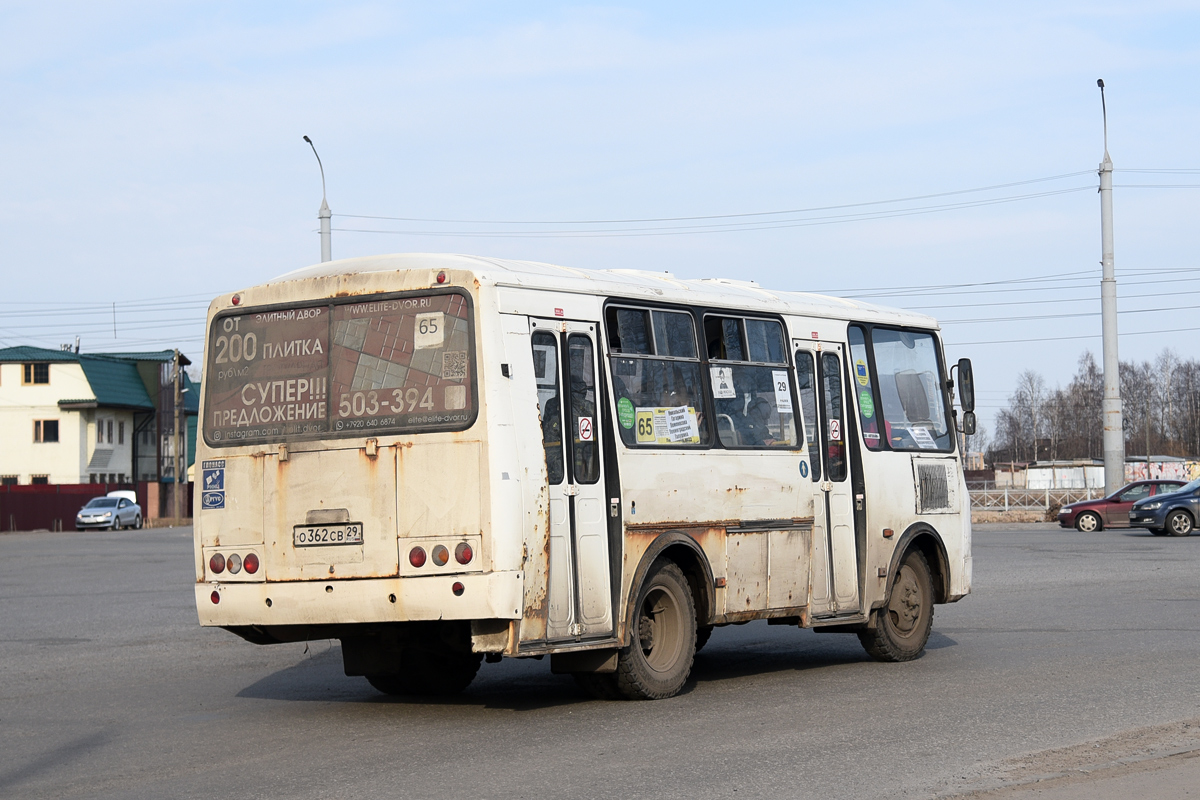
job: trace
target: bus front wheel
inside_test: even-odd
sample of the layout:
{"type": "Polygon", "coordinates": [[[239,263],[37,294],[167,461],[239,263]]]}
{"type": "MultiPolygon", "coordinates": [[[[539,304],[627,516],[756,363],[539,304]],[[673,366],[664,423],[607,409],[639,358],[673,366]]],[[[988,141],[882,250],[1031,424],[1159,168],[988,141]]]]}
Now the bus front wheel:
{"type": "Polygon", "coordinates": [[[926,559],[920,551],[913,549],[906,554],[893,578],[888,604],[874,611],[874,627],[858,631],[858,636],[864,648],[871,657],[878,661],[897,662],[915,659],[922,654],[931,631],[933,612],[933,597],[931,573],[926,559]]]}
{"type": "Polygon", "coordinates": [[[632,620],[631,645],[621,650],[615,675],[617,690],[625,697],[631,699],[664,699],[675,695],[683,688],[692,667],[697,641],[695,608],[688,582],[680,568],[671,561],[661,561],[652,567],[639,591],[635,614],[632,620]]]}

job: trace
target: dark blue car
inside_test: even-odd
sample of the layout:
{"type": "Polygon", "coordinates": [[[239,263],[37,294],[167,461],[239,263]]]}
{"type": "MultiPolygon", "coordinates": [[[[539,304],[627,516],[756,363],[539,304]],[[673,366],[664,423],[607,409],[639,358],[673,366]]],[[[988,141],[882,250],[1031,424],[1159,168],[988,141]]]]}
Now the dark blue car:
{"type": "Polygon", "coordinates": [[[1147,528],[1155,535],[1187,536],[1193,531],[1200,516],[1200,479],[1196,479],[1171,493],[1158,495],[1138,501],[1134,504],[1129,513],[1130,526],[1147,528]]]}

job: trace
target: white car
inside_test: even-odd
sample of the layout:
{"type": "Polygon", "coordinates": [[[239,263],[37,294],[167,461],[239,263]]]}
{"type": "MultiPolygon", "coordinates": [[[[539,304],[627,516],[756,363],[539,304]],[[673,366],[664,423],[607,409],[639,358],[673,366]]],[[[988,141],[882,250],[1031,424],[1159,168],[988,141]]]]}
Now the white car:
{"type": "Polygon", "coordinates": [[[143,524],[142,510],[136,502],[136,494],[128,491],[115,491],[106,496],[92,498],[77,514],[75,524],[77,530],[104,528],[116,530],[126,527],[141,528],[143,524]]]}

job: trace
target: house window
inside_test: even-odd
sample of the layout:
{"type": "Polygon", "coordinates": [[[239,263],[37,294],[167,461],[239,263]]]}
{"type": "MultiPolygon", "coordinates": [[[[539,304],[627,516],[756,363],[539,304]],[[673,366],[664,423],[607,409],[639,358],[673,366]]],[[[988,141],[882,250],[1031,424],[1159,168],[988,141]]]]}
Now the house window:
{"type": "Polygon", "coordinates": [[[118,436],[118,444],[123,446],[125,439],[125,421],[119,421],[117,426],[118,436]]]}
{"type": "Polygon", "coordinates": [[[49,384],[49,363],[27,363],[23,365],[23,383],[27,385],[38,384],[49,384]]]}
{"type": "Polygon", "coordinates": [[[107,433],[107,440],[109,444],[113,444],[113,429],[114,423],[111,419],[107,421],[106,427],[107,433]]]}
{"type": "Polygon", "coordinates": [[[32,475],[31,478],[31,485],[45,485],[49,484],[49,475],[32,475]]]}
{"type": "Polygon", "coordinates": [[[8,486],[11,485],[18,485],[18,476],[14,475],[8,475],[4,476],[0,476],[0,485],[8,486]]]}
{"type": "Polygon", "coordinates": [[[59,442],[59,420],[35,420],[33,438],[34,442],[43,443],[59,442]]]}

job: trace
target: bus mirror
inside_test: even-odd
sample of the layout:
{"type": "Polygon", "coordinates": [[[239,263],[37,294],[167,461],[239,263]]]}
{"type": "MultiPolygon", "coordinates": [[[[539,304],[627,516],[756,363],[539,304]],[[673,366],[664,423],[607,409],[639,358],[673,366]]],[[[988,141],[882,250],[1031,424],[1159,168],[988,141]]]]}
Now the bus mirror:
{"type": "Polygon", "coordinates": [[[960,431],[964,434],[968,436],[974,435],[976,431],[976,417],[973,411],[968,411],[963,414],[962,421],[960,427],[960,431]]]}
{"type": "Polygon", "coordinates": [[[957,367],[958,373],[958,387],[961,406],[964,412],[973,412],[975,405],[975,400],[972,365],[970,359],[963,358],[958,361],[957,367]]]}

